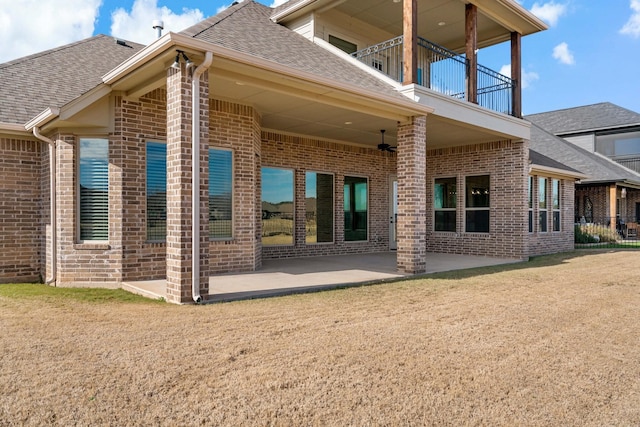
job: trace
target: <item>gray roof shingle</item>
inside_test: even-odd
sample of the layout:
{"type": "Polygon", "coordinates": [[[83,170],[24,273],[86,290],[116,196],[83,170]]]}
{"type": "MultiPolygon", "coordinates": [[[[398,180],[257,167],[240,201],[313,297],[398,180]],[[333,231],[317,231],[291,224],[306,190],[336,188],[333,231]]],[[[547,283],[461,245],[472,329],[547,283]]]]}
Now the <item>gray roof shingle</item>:
{"type": "Polygon", "coordinates": [[[0,65],[0,122],[18,124],[24,124],[48,107],[60,107],[87,92],[101,83],[101,77],[141,49],[144,45],[128,42],[124,45],[118,44],[114,38],[106,35],[98,35],[83,40],[14,60],[0,65]]]}
{"type": "Polygon", "coordinates": [[[301,35],[281,25],[275,23],[269,18],[274,10],[252,0],[248,0],[233,6],[183,31],[182,34],[254,56],[269,61],[321,77],[349,84],[406,101],[407,98],[399,93],[390,85],[334,54],[315,44],[301,35]]]}
{"type": "Polygon", "coordinates": [[[566,135],[572,133],[578,133],[591,130],[606,129],[636,125],[640,125],[640,114],[608,102],[560,110],[528,115],[524,118],[536,124],[556,135],[566,135]]]}
{"type": "Polygon", "coordinates": [[[637,173],[597,153],[592,153],[577,146],[561,138],[554,135],[534,123],[531,125],[531,132],[530,149],[582,173],[589,177],[581,180],[581,183],[610,182],[618,182],[625,181],[636,184],[640,184],[640,174],[637,173]]]}

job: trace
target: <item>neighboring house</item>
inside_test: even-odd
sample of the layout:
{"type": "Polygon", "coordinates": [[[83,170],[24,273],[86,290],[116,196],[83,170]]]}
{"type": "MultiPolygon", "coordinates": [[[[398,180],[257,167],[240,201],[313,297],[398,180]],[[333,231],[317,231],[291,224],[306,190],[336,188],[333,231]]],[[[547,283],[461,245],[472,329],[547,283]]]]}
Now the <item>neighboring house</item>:
{"type": "Polygon", "coordinates": [[[530,124],[521,118],[520,83],[477,64],[477,49],[510,40],[512,76],[521,76],[521,37],[547,28],[514,0],[429,2],[297,0],[272,9],[251,1],[242,2],[180,33],[169,33],[145,47],[101,35],[0,65],[0,162],[2,166],[0,218],[0,281],[44,280],[49,283],[117,282],[165,278],[168,301],[183,302],[208,298],[209,275],[258,269],[264,259],[397,250],[397,269],[406,273],[425,272],[427,251],[527,259],[530,254],[569,249],[573,241],[573,182],[579,174],[540,155],[529,162],[530,124]],[[548,197],[561,200],[559,216],[555,205],[548,204],[547,232],[540,231],[534,238],[554,243],[529,245],[527,185],[529,173],[559,180],[548,188],[548,197]]]}
{"type": "MultiPolygon", "coordinates": [[[[584,173],[588,177],[579,181],[576,186],[575,205],[575,214],[576,222],[585,221],[620,227],[626,223],[637,222],[640,218],[640,114],[607,102],[597,104],[530,115],[525,118],[534,123],[531,135],[537,132],[542,135],[541,129],[536,129],[536,125],[545,130],[546,136],[541,138],[544,148],[539,147],[542,153],[552,154],[555,159],[584,173]],[[556,139],[551,139],[548,133],[560,137],[572,144],[561,143],[556,139]]],[[[532,135],[532,148],[535,140],[532,135]]]]}
{"type": "Polygon", "coordinates": [[[624,225],[628,223],[637,223],[640,216],[640,174],[621,165],[599,153],[593,153],[554,135],[533,123],[531,130],[531,149],[544,155],[551,156],[557,161],[566,166],[579,171],[584,175],[575,185],[575,205],[574,222],[596,223],[609,226],[621,232],[624,225]]]}

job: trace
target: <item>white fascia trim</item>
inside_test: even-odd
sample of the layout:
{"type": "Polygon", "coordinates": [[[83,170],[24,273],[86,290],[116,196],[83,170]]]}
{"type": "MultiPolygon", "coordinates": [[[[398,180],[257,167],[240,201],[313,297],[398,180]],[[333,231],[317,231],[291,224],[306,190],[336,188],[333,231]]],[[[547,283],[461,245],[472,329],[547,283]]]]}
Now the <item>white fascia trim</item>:
{"type": "Polygon", "coordinates": [[[145,48],[113,70],[106,74],[103,78],[104,84],[112,84],[146,63],[150,61],[173,46],[179,46],[204,52],[210,51],[216,56],[268,71],[274,72],[280,75],[307,82],[354,96],[362,99],[379,101],[378,103],[404,110],[406,115],[427,115],[433,113],[434,109],[428,106],[414,102],[409,99],[405,100],[381,94],[377,92],[358,87],[290,68],[286,66],[258,57],[226,48],[201,40],[180,34],[170,32],[145,48]]]}
{"type": "Polygon", "coordinates": [[[7,132],[7,133],[23,135],[23,134],[32,136],[31,135],[29,131],[25,129],[25,125],[10,123],[0,122],[0,132],[7,132]]]}
{"type": "Polygon", "coordinates": [[[76,114],[95,102],[110,94],[111,92],[111,87],[104,84],[100,84],[83,95],[71,101],[62,107],[60,108],[59,115],[61,120],[65,120],[76,114]]]}
{"type": "Polygon", "coordinates": [[[546,30],[549,28],[547,24],[531,12],[513,0],[498,0],[498,2],[514,13],[519,15],[525,20],[533,26],[539,28],[540,31],[546,30]]]}
{"type": "Polygon", "coordinates": [[[31,120],[24,125],[24,130],[31,131],[35,127],[40,127],[44,125],[59,116],[60,112],[60,109],[55,107],[49,107],[36,116],[31,120]]]}
{"type": "Polygon", "coordinates": [[[140,66],[148,62],[163,52],[168,48],[176,44],[174,38],[177,34],[169,32],[153,42],[106,74],[102,78],[104,84],[111,84],[138,68],[140,66]]]}
{"type": "Polygon", "coordinates": [[[530,175],[543,175],[552,177],[569,178],[579,180],[588,178],[588,175],[578,172],[574,172],[557,168],[549,167],[535,164],[531,164],[529,171],[530,175]]]}
{"type": "Polygon", "coordinates": [[[281,19],[288,15],[293,13],[317,1],[318,0],[305,0],[286,8],[277,14],[272,16],[271,20],[276,23],[281,19]]]}

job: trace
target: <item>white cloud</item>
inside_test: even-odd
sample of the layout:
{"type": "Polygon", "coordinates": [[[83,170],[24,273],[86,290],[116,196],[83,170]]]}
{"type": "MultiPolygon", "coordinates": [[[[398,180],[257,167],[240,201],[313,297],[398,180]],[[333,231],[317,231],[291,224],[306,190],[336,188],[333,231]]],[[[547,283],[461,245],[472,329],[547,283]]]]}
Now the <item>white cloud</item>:
{"type": "Polygon", "coordinates": [[[557,59],[560,63],[568,65],[573,65],[575,62],[574,57],[569,48],[567,42],[563,42],[553,48],[553,58],[557,59]]]}
{"type": "MultiPolygon", "coordinates": [[[[522,89],[526,89],[535,81],[539,79],[539,75],[534,72],[528,72],[523,68],[521,71],[521,85],[522,89]]],[[[499,73],[511,78],[511,64],[506,64],[508,65],[503,65],[499,71],[499,73]]]]}
{"type": "Polygon", "coordinates": [[[0,52],[0,63],[92,36],[101,0],[51,0],[44,2],[40,0],[0,0],[0,39],[4,40],[4,45],[0,52]]]}
{"type": "Polygon", "coordinates": [[[629,35],[635,38],[640,38],[640,0],[630,0],[630,7],[633,11],[632,15],[624,26],[620,30],[621,34],[629,35]]]}
{"type": "Polygon", "coordinates": [[[279,6],[287,2],[289,0],[274,0],[270,7],[274,8],[279,6]]]}
{"type": "Polygon", "coordinates": [[[565,14],[567,10],[567,4],[561,4],[551,1],[551,2],[540,4],[536,2],[531,8],[531,12],[538,17],[549,24],[551,26],[555,26],[561,16],[565,14]]]}
{"type": "Polygon", "coordinates": [[[152,21],[157,19],[164,21],[164,32],[170,31],[177,32],[181,31],[203,20],[203,13],[198,9],[193,9],[183,8],[180,14],[175,13],[165,6],[157,7],[157,0],[135,0],[130,13],[122,8],[116,9],[112,14],[111,34],[115,37],[140,43],[147,44],[152,42],[156,37],[156,33],[152,26],[152,21]]]}

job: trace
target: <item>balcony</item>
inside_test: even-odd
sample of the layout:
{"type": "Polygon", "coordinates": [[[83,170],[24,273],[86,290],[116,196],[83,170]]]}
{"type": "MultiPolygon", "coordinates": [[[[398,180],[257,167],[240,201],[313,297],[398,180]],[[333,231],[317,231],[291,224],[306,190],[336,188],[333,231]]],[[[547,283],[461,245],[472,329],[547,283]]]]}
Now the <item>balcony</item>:
{"type": "MultiPolygon", "coordinates": [[[[461,55],[419,37],[418,42],[417,65],[417,81],[420,85],[440,93],[462,100],[474,99],[468,93],[467,84],[468,62],[464,55],[461,55]]],[[[486,67],[477,65],[477,104],[485,108],[498,112],[514,116],[513,99],[514,80],[486,67]]],[[[352,54],[358,60],[397,81],[402,83],[403,63],[403,35],[363,49],[352,54]]]]}

